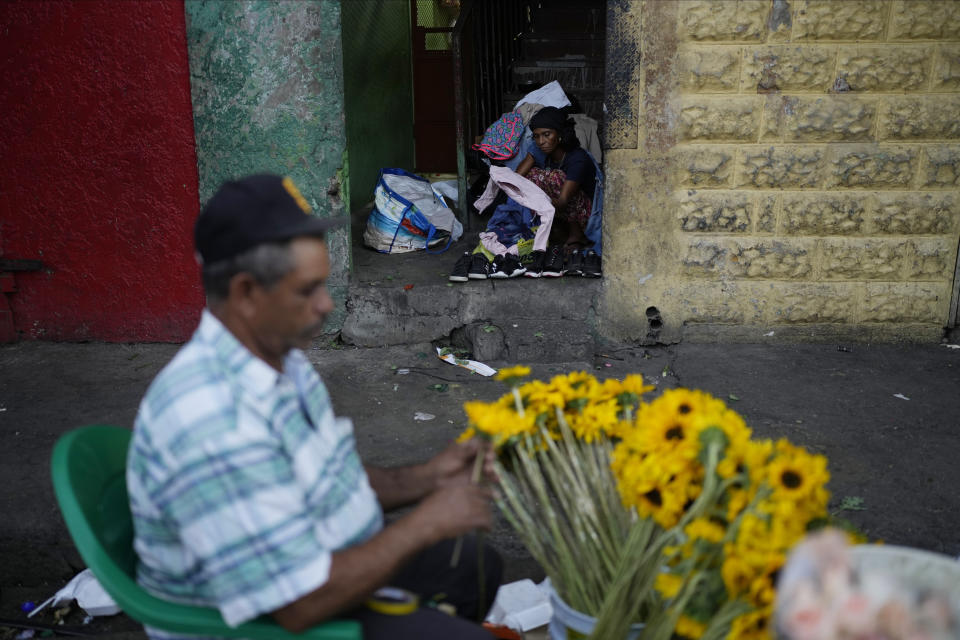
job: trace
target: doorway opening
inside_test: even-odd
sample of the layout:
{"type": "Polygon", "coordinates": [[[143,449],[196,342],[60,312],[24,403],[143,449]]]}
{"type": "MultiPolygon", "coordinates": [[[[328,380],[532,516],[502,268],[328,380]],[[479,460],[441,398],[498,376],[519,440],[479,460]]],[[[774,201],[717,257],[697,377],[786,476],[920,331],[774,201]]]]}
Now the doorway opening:
{"type": "MultiPolygon", "coordinates": [[[[572,104],[570,113],[582,113],[597,122],[597,140],[602,139],[607,0],[354,0],[342,3],[344,78],[350,209],[353,213],[353,270],[373,270],[360,278],[375,281],[392,269],[408,270],[402,265],[427,262],[422,251],[410,256],[379,254],[363,247],[362,237],[381,167],[403,168],[434,179],[458,178],[456,201],[449,202],[467,231],[463,240],[453,245],[442,261],[452,263],[486,223],[471,213],[469,190],[484,174],[483,158],[470,148],[502,114],[511,111],[526,94],[556,80],[572,104]]],[[[412,273],[401,277],[414,283],[423,278],[412,273]]]]}

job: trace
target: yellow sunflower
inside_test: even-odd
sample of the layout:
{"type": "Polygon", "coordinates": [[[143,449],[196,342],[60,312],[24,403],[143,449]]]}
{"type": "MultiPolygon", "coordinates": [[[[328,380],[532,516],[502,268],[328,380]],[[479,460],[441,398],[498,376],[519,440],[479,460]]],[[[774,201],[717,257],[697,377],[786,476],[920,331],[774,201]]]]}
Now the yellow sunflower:
{"type": "Polygon", "coordinates": [[[604,435],[608,435],[615,430],[618,423],[618,407],[616,401],[612,399],[607,401],[589,403],[578,412],[572,413],[569,417],[570,427],[578,438],[589,443],[604,435]]]}
{"type": "Polygon", "coordinates": [[[737,554],[736,548],[732,543],[725,546],[721,571],[721,575],[728,594],[732,599],[747,592],[755,574],[753,570],[747,562],[737,554]]]}
{"type": "Polygon", "coordinates": [[[550,416],[554,416],[554,411],[558,408],[563,409],[567,400],[556,388],[541,381],[536,380],[523,385],[519,390],[524,400],[525,406],[536,414],[546,413],[550,416]]]}
{"type": "Polygon", "coordinates": [[[773,491],[772,499],[776,501],[784,516],[789,517],[795,510],[806,511],[819,511],[821,507],[825,509],[829,496],[825,486],[829,480],[829,473],[827,469],[827,461],[824,456],[810,454],[804,449],[794,445],[785,440],[776,442],[774,458],[767,465],[765,479],[773,491]]]}
{"type": "Polygon", "coordinates": [[[636,434],[632,440],[637,448],[646,451],[656,451],[684,449],[687,456],[696,456],[700,448],[699,435],[705,429],[712,426],[728,425],[731,430],[735,432],[737,424],[733,417],[725,418],[724,413],[727,409],[722,402],[703,392],[681,388],[668,390],[652,402],[641,406],[637,413],[636,426],[636,434]]]}
{"type": "Polygon", "coordinates": [[[767,640],[773,637],[771,627],[772,607],[766,607],[761,609],[749,612],[733,620],[730,631],[727,636],[727,640],[767,640]]]}
{"type": "Polygon", "coordinates": [[[674,630],[677,635],[695,640],[703,636],[706,629],[706,625],[686,615],[681,615],[674,630]]]}
{"type": "Polygon", "coordinates": [[[476,432],[487,437],[492,441],[494,448],[498,449],[514,436],[531,435],[536,433],[535,417],[531,412],[521,416],[509,406],[498,403],[491,404],[478,401],[464,403],[464,409],[471,425],[475,428],[476,432]]]}
{"type": "Polygon", "coordinates": [[[655,589],[666,599],[671,599],[675,597],[684,583],[684,578],[676,574],[665,572],[657,575],[655,582],[655,589]]]}
{"type": "Polygon", "coordinates": [[[639,396],[654,389],[654,385],[645,384],[642,375],[638,374],[626,375],[621,384],[620,393],[631,393],[639,396]]]}
{"type": "Polygon", "coordinates": [[[516,365],[516,366],[500,369],[495,376],[496,380],[506,382],[510,384],[527,376],[531,373],[530,367],[522,365],[516,365]]]}
{"type": "Polygon", "coordinates": [[[693,520],[685,527],[684,532],[691,540],[701,539],[714,544],[722,541],[726,534],[726,528],[721,524],[708,518],[701,517],[693,520]]]}

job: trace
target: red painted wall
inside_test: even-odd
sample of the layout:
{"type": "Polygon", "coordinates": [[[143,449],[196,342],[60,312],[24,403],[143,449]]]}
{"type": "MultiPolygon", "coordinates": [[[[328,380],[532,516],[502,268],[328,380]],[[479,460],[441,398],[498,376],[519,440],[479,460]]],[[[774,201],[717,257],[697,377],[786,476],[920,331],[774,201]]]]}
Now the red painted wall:
{"type": "Polygon", "coordinates": [[[120,2],[113,0],[49,0],[0,3],[0,258],[43,260],[45,272],[15,274],[16,292],[7,294],[17,338],[28,339],[134,341],[180,341],[187,338],[196,324],[203,301],[197,266],[193,258],[192,227],[199,205],[183,3],[179,0],[120,2]]]}

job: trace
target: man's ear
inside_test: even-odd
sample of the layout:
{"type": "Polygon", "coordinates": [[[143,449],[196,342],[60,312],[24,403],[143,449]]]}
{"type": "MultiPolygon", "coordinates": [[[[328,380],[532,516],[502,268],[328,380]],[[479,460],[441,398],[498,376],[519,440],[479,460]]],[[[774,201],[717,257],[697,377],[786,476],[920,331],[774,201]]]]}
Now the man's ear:
{"type": "Polygon", "coordinates": [[[230,280],[228,294],[228,298],[229,303],[242,318],[250,318],[254,316],[257,308],[256,297],[259,292],[260,287],[252,275],[246,272],[241,272],[234,275],[230,280]]]}

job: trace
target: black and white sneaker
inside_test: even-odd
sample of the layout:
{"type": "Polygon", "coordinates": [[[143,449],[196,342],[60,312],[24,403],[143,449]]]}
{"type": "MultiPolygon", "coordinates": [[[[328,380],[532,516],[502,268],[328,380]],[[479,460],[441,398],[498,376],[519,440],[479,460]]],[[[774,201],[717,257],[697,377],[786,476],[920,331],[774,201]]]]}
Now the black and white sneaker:
{"type": "Polygon", "coordinates": [[[471,279],[482,280],[487,279],[490,272],[490,263],[483,253],[472,253],[470,265],[468,271],[468,278],[471,279]]]}
{"type": "Polygon", "coordinates": [[[589,277],[598,278],[602,276],[601,256],[593,250],[587,250],[584,255],[583,260],[583,277],[589,277]]]}
{"type": "Polygon", "coordinates": [[[564,269],[567,276],[579,276],[583,275],[583,252],[580,250],[574,250],[566,257],[564,269]]]}
{"type": "Polygon", "coordinates": [[[536,278],[540,278],[544,268],[545,258],[545,251],[532,251],[529,265],[528,265],[524,274],[525,277],[536,278]]]}
{"type": "Polygon", "coordinates": [[[526,270],[520,263],[519,259],[515,256],[511,254],[503,254],[494,259],[489,277],[492,278],[510,278],[517,277],[523,274],[526,270]]]}
{"type": "Polygon", "coordinates": [[[468,281],[469,268],[471,263],[471,256],[470,252],[465,252],[457,261],[453,269],[448,278],[449,281],[454,282],[464,282],[468,281]]]}
{"type": "Polygon", "coordinates": [[[554,245],[547,248],[544,267],[541,273],[542,277],[560,277],[564,275],[564,270],[563,266],[564,262],[562,246],[554,245]]]}

